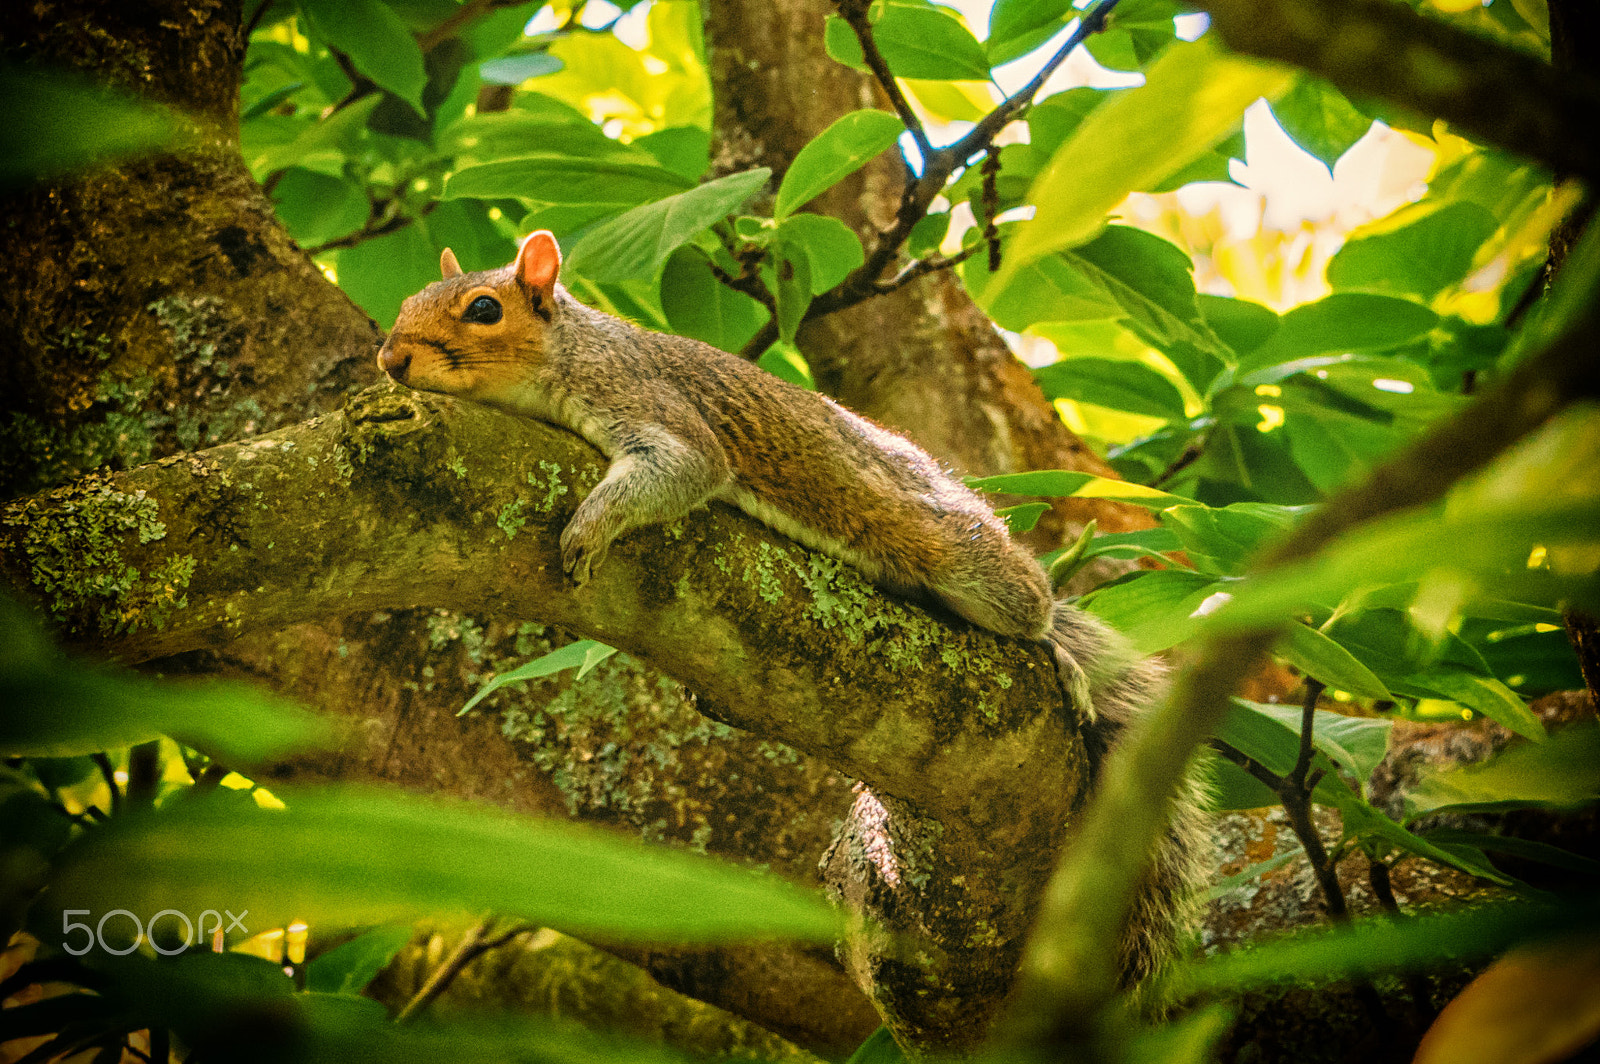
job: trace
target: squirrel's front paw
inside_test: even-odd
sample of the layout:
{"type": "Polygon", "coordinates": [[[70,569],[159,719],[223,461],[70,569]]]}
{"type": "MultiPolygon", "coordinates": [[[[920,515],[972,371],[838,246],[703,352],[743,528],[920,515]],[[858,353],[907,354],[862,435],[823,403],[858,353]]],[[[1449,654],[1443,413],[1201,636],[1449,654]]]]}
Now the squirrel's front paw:
{"type": "Polygon", "coordinates": [[[592,541],[573,525],[569,524],[562,534],[560,542],[564,572],[577,587],[583,586],[603,561],[606,549],[605,544],[592,541]]]}

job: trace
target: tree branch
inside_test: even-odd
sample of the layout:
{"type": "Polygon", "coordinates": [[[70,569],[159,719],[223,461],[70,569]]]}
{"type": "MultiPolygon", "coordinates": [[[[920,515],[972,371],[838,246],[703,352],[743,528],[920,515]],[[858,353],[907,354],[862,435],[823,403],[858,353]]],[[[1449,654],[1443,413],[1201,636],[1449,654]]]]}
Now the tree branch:
{"type": "Polygon", "coordinates": [[[1325,78],[1352,96],[1380,99],[1424,116],[1442,118],[1475,140],[1495,144],[1593,182],[1600,174],[1600,139],[1576,132],[1589,128],[1600,109],[1600,83],[1579,73],[1558,71],[1546,62],[1389,0],[1199,0],[1193,5],[1210,13],[1216,30],[1234,51],[1293,64],[1325,78]]]}
{"type": "Polygon", "coordinates": [[[1046,813],[1037,795],[1070,793],[1073,737],[1063,732],[1061,695],[1047,651],[895,603],[837,563],[802,549],[742,514],[720,506],[622,538],[590,585],[575,590],[562,574],[557,539],[578,500],[599,479],[600,456],[569,432],[447,398],[380,387],[357,396],[342,414],[12,502],[0,514],[0,573],[61,620],[79,646],[135,662],[226,642],[242,632],[353,612],[426,605],[488,615],[531,617],[605,641],[668,667],[721,719],[823,757],[850,775],[941,815],[963,810],[1005,835],[1046,813]],[[131,570],[141,575],[115,588],[100,577],[131,570]],[[1027,761],[1043,776],[1017,771],[1027,761]]]}

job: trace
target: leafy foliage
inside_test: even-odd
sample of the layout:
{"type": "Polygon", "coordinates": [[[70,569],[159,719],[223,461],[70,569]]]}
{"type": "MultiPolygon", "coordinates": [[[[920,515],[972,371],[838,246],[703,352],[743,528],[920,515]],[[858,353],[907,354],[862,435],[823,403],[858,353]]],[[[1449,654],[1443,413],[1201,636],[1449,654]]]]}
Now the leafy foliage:
{"type": "MultiPolygon", "coordinates": [[[[1085,537],[1058,557],[1062,576],[1097,558],[1146,562],[1078,600],[1152,654],[1208,634],[1285,624],[1273,653],[1308,683],[1305,708],[1234,700],[1218,734],[1214,781],[1219,808],[1314,804],[1339,811],[1344,834],[1329,861],[1359,849],[1380,866],[1402,855],[1450,866],[1505,890],[1509,902],[1465,913],[1365,922],[1229,954],[1179,973],[1182,989],[1228,994],[1277,981],[1374,975],[1594,928],[1593,894],[1552,901],[1511,875],[1505,856],[1535,859],[1596,879],[1593,862],[1554,847],[1440,825],[1432,813],[1579,806],[1596,801],[1594,728],[1547,732],[1528,700],[1582,683],[1560,624],[1564,608],[1600,609],[1600,439],[1593,407],[1574,409],[1436,505],[1394,514],[1300,563],[1258,574],[1258,560],[1320,507],[1507,372],[1594,303],[1599,241],[1582,246],[1540,311],[1516,311],[1542,259],[1552,200],[1549,174],[1493,150],[1449,142],[1422,198],[1352,233],[1328,265],[1320,298],[1277,309],[1195,285],[1195,255],[1115,214],[1130,194],[1228,177],[1244,110],[1265,96],[1284,131],[1330,169],[1371,130],[1376,108],[1308,75],[1231,56],[1209,37],[1179,41],[1170,0],[1123,0],[1082,11],[1066,0],[996,0],[983,41],[952,8],[920,0],[878,0],[821,27],[829,56],[860,71],[887,70],[917,107],[847,113],[800,151],[774,190],[769,170],[711,171],[710,80],[695,3],[651,4],[639,48],[583,26],[573,5],[303,0],[256,7],[241,114],[242,153],[293,235],[369,314],[386,325],[450,246],[469,271],[503,265],[524,233],[548,227],[568,249],[569,282],[584,298],[646,324],[745,352],[792,381],[811,383],[796,341],[803,323],[895,287],[890,278],[952,267],[997,327],[1054,345],[1033,376],[1049,400],[1107,430],[1098,440],[1124,481],[1050,470],[987,479],[978,488],[1031,496],[1117,498],[1148,508],[1156,528],[1085,537]],[[1429,775],[1395,816],[1372,803],[1368,786],[1398,720],[1482,717],[1521,737],[1486,766],[1429,775]],[[1004,63],[1059,61],[1062,32],[1094,23],[1087,50],[1108,69],[1142,72],[1141,86],[995,101],[984,86],[1004,63]],[[895,228],[859,233],[806,207],[900,143],[931,188],[910,182],[895,228]],[[936,121],[974,126],[952,149],[930,139],[936,121]],[[980,221],[963,234],[953,223],[961,203],[980,221]]],[[[36,631],[10,614],[0,677],[9,703],[33,710],[0,718],[5,915],[27,908],[36,937],[60,946],[62,912],[236,903],[266,919],[368,924],[440,909],[495,909],[616,936],[682,940],[753,934],[832,935],[828,911],[771,880],[561,827],[386,795],[206,788],[206,768],[257,763],[312,735],[299,711],[235,688],[180,690],[65,663],[36,631]],[[99,810],[119,798],[112,756],[163,735],[182,743],[193,774],[106,825],[99,810]]],[[[301,990],[273,966],[234,953],[45,959],[6,984],[52,979],[95,989],[5,1010],[0,1038],[73,1031],[98,1046],[134,1029],[172,1029],[190,1046],[217,1045],[213,1017],[270,1005],[304,1059],[341,1059],[367,1039],[392,1056],[507,1057],[528,1030],[401,1030],[355,995],[404,940],[384,926],[314,960],[301,990]]],[[[0,73],[39,130],[12,137],[0,180],[15,181],[170,142],[171,117],[49,77],[0,73]]],[[[1549,25],[1535,0],[1433,5],[1458,22],[1518,49],[1546,49],[1549,25]]],[[[1228,1020],[1216,1007],[1129,1040],[1126,1059],[1207,1060],[1228,1020]]],[[[585,641],[499,677],[478,693],[570,667],[585,672],[610,650],[585,641]]],[[[540,1028],[540,1058],[640,1055],[540,1028]]],[[[855,1058],[876,1063],[901,1056],[882,1031],[855,1058]]],[[[1031,527],[1045,503],[1009,509],[1013,529],[1031,527]]],[[[1426,132],[1428,123],[1386,111],[1389,124],[1426,132]]],[[[263,1059],[289,1059],[284,1041],[265,1041],[263,1059]]]]}

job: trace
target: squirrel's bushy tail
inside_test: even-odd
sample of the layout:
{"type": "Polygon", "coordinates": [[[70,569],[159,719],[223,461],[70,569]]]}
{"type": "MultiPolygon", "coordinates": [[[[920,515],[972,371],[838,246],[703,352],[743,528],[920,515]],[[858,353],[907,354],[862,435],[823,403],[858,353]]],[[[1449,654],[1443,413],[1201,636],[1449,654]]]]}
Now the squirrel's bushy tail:
{"type": "MultiPolygon", "coordinates": [[[[1047,639],[1077,705],[1088,704],[1079,714],[1091,774],[1089,794],[1098,783],[1105,760],[1134,716],[1152,707],[1166,693],[1166,668],[1158,661],[1138,655],[1123,637],[1093,616],[1066,604],[1057,604],[1047,639]]],[[[1204,826],[1206,790],[1198,763],[1191,768],[1174,799],[1170,821],[1129,910],[1119,948],[1123,987],[1135,988],[1167,966],[1198,910],[1199,889],[1209,868],[1209,836],[1204,826]]]]}

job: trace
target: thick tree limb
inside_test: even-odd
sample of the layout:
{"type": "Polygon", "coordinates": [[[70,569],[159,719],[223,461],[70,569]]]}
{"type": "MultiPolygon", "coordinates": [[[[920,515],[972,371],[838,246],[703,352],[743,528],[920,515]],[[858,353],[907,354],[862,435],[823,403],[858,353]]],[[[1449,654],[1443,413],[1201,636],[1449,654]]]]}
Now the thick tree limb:
{"type": "Polygon", "coordinates": [[[589,586],[575,590],[562,575],[556,539],[579,498],[598,480],[602,465],[594,450],[564,431],[444,397],[374,388],[342,412],[273,433],[20,500],[0,514],[0,572],[67,624],[78,644],[134,662],[224,643],[237,635],[357,611],[426,605],[491,616],[532,617],[605,641],[660,664],[699,693],[708,715],[822,758],[870,787],[899,812],[895,832],[918,843],[883,856],[869,849],[838,855],[841,878],[868,877],[862,900],[894,891],[903,930],[919,937],[905,978],[924,990],[939,987],[939,1014],[914,1017],[902,1029],[933,1045],[974,1038],[1005,992],[1038,896],[1084,778],[1084,756],[1046,651],[891,601],[829,558],[803,550],[738,512],[718,507],[619,540],[589,586]],[[996,931],[983,941],[969,941],[976,918],[996,931]]]}
{"type": "Polygon", "coordinates": [[[1419,12],[1394,0],[1200,0],[1194,5],[1210,13],[1216,29],[1231,48],[1242,53],[1291,63],[1327,79],[1351,96],[1383,100],[1423,116],[1443,118],[1465,134],[1545,163],[1557,171],[1593,180],[1600,176],[1600,139],[1584,134],[1600,111],[1600,83],[1589,77],[1557,70],[1548,63],[1419,12]]]}

